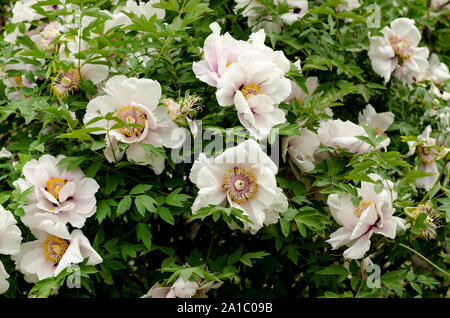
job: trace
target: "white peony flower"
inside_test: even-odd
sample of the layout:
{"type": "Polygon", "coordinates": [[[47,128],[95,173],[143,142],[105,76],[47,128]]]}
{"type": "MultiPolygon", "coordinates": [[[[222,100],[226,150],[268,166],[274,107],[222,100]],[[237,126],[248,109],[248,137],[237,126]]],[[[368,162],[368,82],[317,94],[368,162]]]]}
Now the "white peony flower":
{"type": "Polygon", "coordinates": [[[213,32],[205,39],[203,51],[204,58],[199,62],[194,62],[192,68],[197,78],[211,86],[215,87],[217,86],[217,82],[231,64],[236,62],[239,56],[251,50],[251,45],[247,42],[234,39],[228,32],[222,35],[219,33],[221,32],[220,27],[216,21],[210,25],[210,28],[213,32]]]}
{"type": "Polygon", "coordinates": [[[66,156],[61,155],[56,158],[50,155],[43,155],[37,160],[34,159],[27,162],[23,167],[22,171],[24,178],[20,178],[12,183],[23,192],[32,186],[33,192],[26,196],[28,204],[21,207],[25,210],[25,214],[32,216],[39,213],[43,213],[47,215],[53,215],[58,218],[59,222],[65,224],[68,222],[73,226],[79,228],[83,227],[86,219],[91,216],[96,212],[96,201],[95,194],[100,187],[94,179],[86,177],[79,167],[67,171],[67,164],[59,165],[56,164],[66,156]]]}
{"type": "Polygon", "coordinates": [[[275,176],[278,171],[277,167],[273,162],[262,150],[256,141],[250,139],[232,148],[227,149],[221,154],[214,158],[207,158],[203,152],[192,166],[189,178],[199,189],[198,195],[193,204],[192,208],[193,214],[201,208],[211,205],[223,205],[227,200],[231,207],[242,210],[254,224],[244,222],[245,228],[255,233],[265,225],[276,223],[279,217],[279,213],[286,211],[288,207],[287,200],[281,189],[277,187],[275,176]]]}
{"type": "Polygon", "coordinates": [[[304,91],[296,82],[291,80],[291,94],[285,99],[284,103],[289,103],[295,98],[299,103],[303,105],[306,97],[311,97],[314,93],[318,86],[318,78],[316,77],[308,77],[306,80],[305,86],[307,87],[308,91],[309,92],[304,92],[304,91]]]}
{"type": "Polygon", "coordinates": [[[45,27],[41,32],[34,35],[30,37],[37,45],[40,48],[48,53],[53,52],[56,48],[56,44],[55,40],[61,33],[64,27],[57,21],[53,21],[45,26],[45,27]]]}
{"type": "Polygon", "coordinates": [[[436,54],[432,54],[430,57],[429,62],[429,79],[435,83],[436,85],[441,86],[444,82],[445,81],[450,78],[449,70],[446,64],[440,62],[439,58],[436,54]]]}
{"type": "Polygon", "coordinates": [[[7,158],[12,156],[13,154],[4,147],[2,147],[2,149],[0,151],[0,158],[7,158]]]}
{"type": "MultiPolygon", "coordinates": [[[[364,110],[360,113],[358,117],[360,126],[362,123],[371,127],[375,130],[376,134],[380,136],[382,135],[386,137],[385,132],[392,124],[394,120],[394,113],[390,112],[377,113],[375,109],[374,109],[372,105],[368,104],[364,110]]],[[[390,143],[390,139],[386,138],[380,145],[385,149],[390,143]]]]}
{"type": "Polygon", "coordinates": [[[22,238],[21,232],[17,224],[16,220],[11,212],[4,209],[2,205],[0,205],[0,254],[12,255],[17,254],[20,250],[20,245],[22,238]]]}
{"type": "Polygon", "coordinates": [[[406,18],[399,18],[390,23],[390,28],[386,27],[381,30],[383,37],[377,36],[370,37],[370,48],[368,54],[371,60],[372,66],[375,72],[384,78],[386,83],[390,80],[391,75],[394,71],[394,76],[400,79],[404,84],[408,84],[425,72],[428,67],[428,63],[427,59],[429,54],[428,48],[424,47],[417,47],[421,39],[421,35],[419,31],[414,25],[414,20],[406,18]]]}
{"type": "MultiPolygon", "coordinates": [[[[273,22],[273,16],[260,16],[260,13],[254,8],[263,8],[263,5],[259,2],[255,0],[235,0],[236,4],[234,8],[235,12],[243,8],[242,15],[248,18],[248,25],[254,30],[264,29],[267,32],[274,32],[279,33],[281,29],[281,24],[273,22]]],[[[278,6],[282,3],[287,3],[291,7],[290,11],[281,15],[281,19],[285,24],[289,25],[304,17],[308,10],[308,0],[274,0],[274,6],[278,6]]]]}
{"type": "Polygon", "coordinates": [[[410,149],[409,150],[408,155],[412,155],[415,151],[420,159],[419,170],[429,173],[433,174],[433,175],[417,179],[414,185],[418,188],[426,189],[427,191],[431,189],[438,178],[439,172],[436,162],[436,158],[439,152],[436,139],[430,137],[432,131],[431,126],[427,126],[421,135],[418,136],[419,144],[414,141],[408,141],[407,143],[410,149]]]}
{"type": "MultiPolygon", "coordinates": [[[[3,79],[3,82],[7,88],[6,92],[9,100],[14,100],[23,99],[24,97],[20,90],[20,89],[25,87],[30,88],[35,88],[36,84],[28,80],[25,75],[16,75],[16,76],[3,79]]],[[[20,70],[32,72],[35,72],[39,67],[35,65],[20,62],[12,64],[7,64],[3,67],[5,71],[10,70],[20,70]]]]}
{"type": "Polygon", "coordinates": [[[104,90],[106,94],[93,99],[88,103],[84,120],[85,124],[94,118],[112,113],[116,117],[129,124],[137,124],[142,126],[126,127],[111,129],[117,121],[103,119],[89,125],[89,127],[97,127],[105,129],[92,134],[106,134],[105,130],[110,129],[105,138],[107,145],[105,156],[110,163],[122,159],[123,153],[118,147],[118,141],[129,145],[126,151],[127,159],[141,165],[151,165],[156,174],[160,174],[164,168],[164,158],[149,155],[140,144],[150,144],[156,147],[176,148],[182,145],[185,139],[185,129],[177,126],[172,120],[165,106],[157,107],[161,96],[161,88],[159,82],[149,79],[128,78],[122,75],[118,75],[109,79],[105,84],[104,90]]]}
{"type": "MultiPolygon", "coordinates": [[[[361,259],[370,248],[370,238],[375,233],[383,235],[389,238],[394,239],[396,235],[397,228],[403,229],[407,228],[405,220],[398,217],[393,216],[394,212],[393,203],[398,195],[393,189],[393,185],[391,181],[383,180],[384,187],[379,194],[375,192],[375,184],[368,182],[361,182],[361,186],[358,190],[358,194],[362,199],[357,207],[354,206],[349,195],[345,195],[341,198],[336,194],[331,194],[328,198],[327,202],[333,217],[336,221],[342,227],[333,233],[327,242],[331,244],[334,250],[344,245],[348,247],[343,254],[344,258],[353,259],[361,259]]],[[[383,179],[375,174],[369,174],[370,178],[375,181],[383,179]]]]}
{"type": "Polygon", "coordinates": [[[320,141],[317,135],[305,128],[300,128],[301,136],[291,136],[283,138],[282,145],[282,156],[284,161],[286,161],[286,154],[288,154],[290,158],[301,171],[307,172],[311,172],[315,168],[316,160],[314,156],[320,145],[320,141]]]}
{"type": "Polygon", "coordinates": [[[274,51],[264,44],[266,35],[263,29],[251,34],[248,41],[235,40],[228,32],[220,36],[220,26],[215,22],[209,25],[213,33],[206,38],[204,45],[204,57],[202,61],[193,63],[193,70],[197,78],[213,87],[217,87],[219,79],[230,69],[229,66],[238,61],[239,57],[244,55],[248,55],[255,59],[274,62],[284,73],[290,70],[290,63],[287,59],[282,51],[274,51]]]}
{"type": "Polygon", "coordinates": [[[0,260],[0,294],[2,294],[6,292],[9,288],[9,282],[6,280],[10,277],[9,276],[4,267],[2,262],[0,260]]]}
{"type": "Polygon", "coordinates": [[[275,63],[255,60],[250,56],[241,56],[238,61],[229,66],[229,70],[222,76],[218,83],[218,88],[216,95],[218,102],[220,106],[226,106],[235,105],[240,122],[248,129],[251,135],[258,139],[263,139],[267,137],[272,127],[278,124],[285,122],[285,112],[276,106],[285,99],[290,94],[291,86],[290,81],[284,77],[284,72],[277,67],[275,63]]]}
{"type": "Polygon", "coordinates": [[[334,149],[340,148],[344,148],[353,153],[358,153],[367,152],[373,150],[373,147],[359,139],[355,136],[367,136],[367,134],[362,127],[353,123],[348,120],[344,122],[339,119],[337,120],[328,120],[320,122],[320,125],[318,129],[318,137],[322,145],[330,147],[334,149]]]}
{"type": "MultiPolygon", "coordinates": [[[[287,4],[291,7],[293,8],[287,13],[285,13],[281,15],[281,20],[288,25],[292,24],[300,19],[305,16],[308,11],[308,1],[306,0],[286,0],[287,4]]],[[[285,2],[282,0],[278,0],[278,4],[279,3],[285,2]]]]}
{"type": "MultiPolygon", "coordinates": [[[[295,81],[291,80],[291,94],[285,99],[284,103],[291,103],[294,98],[301,104],[299,105],[304,105],[305,98],[307,97],[311,98],[315,92],[319,85],[317,77],[307,77],[306,80],[305,85],[309,92],[305,92],[295,81]]],[[[331,108],[326,108],[324,111],[325,114],[333,118],[333,112],[331,108]]],[[[318,109],[313,111],[317,114],[319,113],[318,109]]],[[[300,64],[296,65],[300,71],[300,64]]]]}
{"type": "Polygon", "coordinates": [[[20,0],[18,1],[17,1],[12,9],[12,13],[13,15],[11,19],[11,23],[19,23],[27,21],[30,22],[35,20],[39,20],[45,17],[39,14],[32,8],[30,7],[32,6],[38,2],[38,0],[20,0]]]}
{"type": "Polygon", "coordinates": [[[345,0],[346,4],[345,5],[341,4],[340,3],[337,7],[337,11],[341,12],[344,11],[351,11],[356,8],[360,7],[361,3],[360,5],[359,0],[345,0]]]}
{"type": "Polygon", "coordinates": [[[199,284],[199,282],[191,281],[184,281],[182,277],[178,277],[175,281],[171,287],[161,287],[159,283],[154,284],[147,293],[140,298],[207,298],[206,293],[211,289],[216,289],[220,287],[223,283],[215,283],[212,281],[204,284],[204,283],[199,284]]]}
{"type": "Polygon", "coordinates": [[[70,234],[65,226],[58,222],[58,219],[51,215],[42,217],[40,216],[34,218],[30,217],[26,219],[27,224],[30,228],[33,234],[38,239],[22,244],[20,253],[12,257],[16,264],[16,268],[22,272],[26,281],[30,283],[35,283],[40,280],[50,277],[56,277],[63,270],[73,264],[81,263],[85,258],[89,258],[87,265],[97,265],[103,261],[99,254],[93,249],[89,241],[83,234],[81,230],[74,230],[70,234]],[[46,230],[42,230],[44,222],[46,230]]]}
{"type": "Polygon", "coordinates": [[[147,2],[140,2],[139,4],[133,0],[128,0],[125,6],[118,7],[112,15],[112,19],[105,21],[104,32],[106,32],[112,28],[118,26],[118,25],[127,26],[132,24],[131,19],[121,11],[132,12],[138,16],[144,15],[147,20],[156,14],[158,20],[164,19],[165,15],[165,9],[154,8],[153,5],[159,1],[155,0],[151,0],[147,2]]]}
{"type": "Polygon", "coordinates": [[[66,72],[60,70],[58,74],[52,78],[51,88],[53,93],[61,99],[66,99],[71,94],[79,89],[82,78],[87,79],[92,81],[94,85],[97,85],[104,81],[109,75],[109,70],[108,66],[101,64],[92,64],[80,59],[75,58],[75,54],[88,49],[87,44],[83,41],[79,42],[79,37],[77,40],[68,42],[60,46],[59,53],[60,59],[66,61],[70,61],[74,63],[74,67],[72,67],[66,72]],[[69,54],[65,54],[67,50],[69,54]]]}
{"type": "MultiPolygon", "coordinates": [[[[275,51],[271,48],[265,45],[265,41],[266,35],[265,31],[263,29],[251,34],[248,41],[252,46],[252,50],[249,54],[253,59],[257,59],[266,62],[273,62],[284,74],[290,70],[290,62],[281,50],[275,51]]],[[[297,60],[295,65],[298,69],[300,65],[300,60],[297,60]]]]}

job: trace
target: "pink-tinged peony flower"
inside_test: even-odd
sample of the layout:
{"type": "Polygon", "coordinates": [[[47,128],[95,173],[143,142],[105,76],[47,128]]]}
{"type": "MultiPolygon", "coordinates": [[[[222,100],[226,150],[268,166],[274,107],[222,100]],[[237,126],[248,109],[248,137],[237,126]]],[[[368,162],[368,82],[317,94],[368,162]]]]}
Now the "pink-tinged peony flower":
{"type": "Polygon", "coordinates": [[[209,25],[212,32],[205,40],[203,52],[204,58],[199,62],[194,62],[192,68],[197,78],[211,86],[216,87],[218,81],[230,65],[236,62],[239,56],[251,50],[251,45],[247,42],[239,40],[235,40],[228,32],[222,35],[219,33],[221,32],[219,23],[215,22],[209,25]]]}
{"type": "Polygon", "coordinates": [[[229,70],[221,77],[216,94],[217,99],[220,106],[226,106],[235,105],[236,110],[240,121],[249,131],[251,135],[257,139],[263,139],[268,136],[272,127],[278,124],[285,122],[285,112],[277,107],[290,93],[291,87],[290,81],[284,77],[284,72],[280,69],[272,62],[266,62],[252,59],[251,56],[241,56],[238,61],[229,66],[229,70]]]}
{"type": "Polygon", "coordinates": [[[265,225],[276,223],[279,218],[279,213],[288,210],[287,200],[281,189],[277,187],[275,176],[278,171],[277,167],[273,162],[262,150],[256,141],[250,139],[232,148],[228,148],[221,154],[214,158],[207,158],[203,152],[192,166],[189,179],[200,189],[191,210],[196,213],[199,209],[211,205],[224,205],[227,201],[231,207],[242,210],[253,223],[244,222],[245,229],[249,229],[253,234],[265,225]]]}
{"type": "Polygon", "coordinates": [[[84,120],[85,124],[97,117],[104,117],[109,113],[129,124],[136,124],[128,128],[124,127],[111,129],[117,122],[113,120],[102,119],[89,125],[89,127],[97,127],[105,129],[92,134],[106,134],[105,140],[108,144],[104,154],[109,162],[114,162],[122,159],[123,153],[118,147],[119,142],[129,144],[126,152],[128,160],[132,161],[140,165],[151,165],[156,174],[160,174],[164,168],[164,158],[148,154],[140,144],[150,144],[156,147],[176,148],[182,145],[185,139],[185,129],[177,126],[172,120],[166,108],[158,105],[161,95],[161,88],[159,82],[149,79],[128,78],[122,75],[111,77],[106,83],[104,90],[106,94],[93,99],[88,103],[84,120]]]}
{"type": "Polygon", "coordinates": [[[334,149],[340,148],[344,148],[353,153],[358,153],[367,152],[373,150],[373,147],[359,139],[355,136],[367,136],[367,134],[362,127],[353,123],[348,120],[344,122],[339,119],[337,120],[328,120],[320,122],[320,125],[318,131],[318,136],[322,145],[330,147],[334,149]]]}
{"type": "MultiPolygon", "coordinates": [[[[354,206],[349,195],[345,195],[340,198],[337,194],[331,194],[328,198],[327,202],[333,217],[341,227],[336,231],[332,233],[330,239],[326,241],[331,244],[334,250],[344,245],[348,247],[343,254],[344,258],[353,259],[361,259],[370,248],[370,238],[375,233],[383,235],[389,238],[394,239],[396,235],[397,228],[403,229],[407,228],[406,221],[393,215],[395,211],[393,207],[393,201],[395,201],[397,194],[393,189],[393,185],[391,181],[387,180],[383,180],[384,187],[379,194],[375,191],[374,184],[369,182],[361,182],[361,186],[358,190],[358,194],[362,199],[357,207],[354,206]]],[[[373,181],[382,180],[381,177],[375,174],[368,174],[373,181]]]]}
{"type": "Polygon", "coordinates": [[[25,214],[32,216],[39,213],[43,213],[47,215],[53,215],[58,218],[59,222],[63,224],[69,223],[73,226],[79,228],[83,227],[85,220],[96,212],[96,201],[95,194],[100,187],[94,179],[86,177],[79,167],[68,171],[67,164],[58,165],[58,162],[66,157],[61,155],[56,158],[50,155],[43,155],[37,160],[33,159],[25,164],[22,170],[24,178],[20,178],[12,183],[23,192],[32,186],[33,191],[26,196],[28,203],[21,207],[25,210],[25,214]]]}
{"type": "Polygon", "coordinates": [[[79,90],[79,86],[81,82],[81,77],[78,68],[71,67],[66,73],[62,70],[57,73],[53,78],[52,76],[52,81],[50,85],[51,90],[53,94],[62,99],[67,99],[70,95],[79,90]]]}
{"type": "Polygon", "coordinates": [[[6,271],[4,267],[2,262],[0,260],[0,294],[2,294],[6,292],[9,288],[9,283],[7,279],[9,278],[9,274],[6,271]]]}
{"type": "Polygon", "coordinates": [[[16,220],[11,212],[4,209],[2,205],[0,205],[0,254],[12,255],[17,254],[20,250],[20,245],[22,238],[21,232],[17,224],[16,220]]]}
{"type": "MultiPolygon", "coordinates": [[[[252,59],[256,59],[260,60],[264,62],[273,62],[284,74],[289,71],[290,67],[290,63],[282,51],[275,51],[271,48],[265,45],[266,33],[262,29],[258,31],[251,34],[248,41],[252,46],[252,51],[248,53],[252,59]]],[[[300,62],[298,59],[294,64],[295,67],[300,70],[300,62]]]]}
{"type": "Polygon", "coordinates": [[[438,147],[436,139],[430,137],[432,129],[431,126],[427,126],[421,135],[418,136],[419,143],[412,141],[408,141],[409,150],[408,155],[412,155],[415,151],[420,159],[419,170],[432,174],[433,175],[421,178],[416,180],[415,185],[418,188],[422,188],[428,191],[432,188],[438,177],[439,171],[436,162],[436,158],[439,152],[439,147],[438,147]]]}
{"type": "Polygon", "coordinates": [[[409,84],[425,72],[428,67],[428,63],[427,59],[429,54],[428,48],[424,47],[418,47],[421,37],[419,30],[414,25],[414,20],[406,18],[399,18],[390,23],[390,28],[386,27],[381,30],[383,37],[377,36],[370,37],[370,48],[368,54],[371,60],[372,66],[375,72],[384,78],[386,83],[389,82],[391,74],[394,72],[394,76],[398,78],[405,84],[409,84]]]}
{"type": "MultiPolygon", "coordinates": [[[[385,132],[392,124],[394,120],[394,113],[390,112],[377,113],[375,109],[374,109],[372,105],[368,104],[364,110],[360,113],[358,117],[360,125],[363,124],[367,125],[373,128],[378,136],[385,136],[386,138],[385,132]]],[[[387,138],[379,145],[385,149],[390,144],[390,140],[391,139],[387,138]]]]}
{"type": "Polygon", "coordinates": [[[93,249],[89,241],[84,235],[81,230],[74,230],[69,234],[67,227],[62,225],[54,215],[46,216],[40,215],[36,217],[27,217],[25,220],[26,224],[37,239],[33,241],[27,242],[22,244],[20,253],[12,257],[16,264],[16,268],[24,274],[24,279],[30,283],[35,283],[40,280],[50,277],[55,277],[63,270],[73,264],[81,263],[85,258],[89,258],[87,262],[88,265],[97,265],[103,261],[99,254],[93,249]]]}
{"type": "Polygon", "coordinates": [[[147,293],[140,298],[207,298],[206,293],[210,290],[219,288],[223,283],[214,283],[213,281],[206,283],[191,281],[184,281],[182,277],[178,277],[171,287],[161,287],[159,283],[154,284],[147,293]]]}
{"type": "Polygon", "coordinates": [[[209,26],[213,32],[205,41],[204,46],[204,58],[199,62],[193,62],[193,70],[197,78],[213,87],[217,87],[219,81],[230,68],[229,66],[237,62],[239,58],[245,55],[251,56],[252,59],[275,63],[284,73],[290,70],[290,63],[287,59],[282,51],[274,51],[264,44],[266,35],[263,29],[251,34],[248,41],[235,40],[228,32],[220,36],[220,26],[215,22],[209,26]]]}
{"type": "Polygon", "coordinates": [[[293,161],[296,166],[303,172],[311,172],[315,167],[316,161],[315,154],[318,149],[320,145],[320,141],[317,135],[305,128],[300,128],[301,136],[291,136],[283,138],[282,145],[282,156],[284,161],[286,161],[286,154],[289,154],[289,159],[293,161]]]}

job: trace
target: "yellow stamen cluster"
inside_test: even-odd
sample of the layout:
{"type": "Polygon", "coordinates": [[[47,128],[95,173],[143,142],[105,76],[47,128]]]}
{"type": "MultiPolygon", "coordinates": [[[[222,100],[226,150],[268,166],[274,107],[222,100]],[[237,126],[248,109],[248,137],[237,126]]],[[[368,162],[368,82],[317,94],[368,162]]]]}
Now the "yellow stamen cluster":
{"type": "Polygon", "coordinates": [[[55,177],[50,179],[46,182],[45,190],[49,193],[56,199],[59,201],[59,194],[63,186],[67,183],[66,180],[59,178],[55,177]]]}
{"type": "Polygon", "coordinates": [[[19,87],[23,88],[24,86],[23,79],[21,75],[17,75],[19,76],[15,76],[14,78],[15,84],[16,82],[17,87],[19,87]]]}
{"type": "Polygon", "coordinates": [[[256,177],[248,169],[235,167],[227,171],[223,179],[222,184],[222,189],[228,196],[231,200],[239,204],[246,202],[250,200],[256,196],[258,188],[258,185],[256,181],[256,177]]]}
{"type": "Polygon", "coordinates": [[[304,105],[304,101],[300,98],[296,97],[295,98],[299,103],[302,107],[304,105]]]}
{"type": "Polygon", "coordinates": [[[262,94],[263,93],[262,90],[259,85],[250,83],[242,87],[240,90],[246,100],[247,100],[251,97],[262,94]]]}
{"type": "Polygon", "coordinates": [[[71,94],[79,89],[79,85],[81,81],[81,77],[78,69],[74,68],[70,68],[66,74],[61,70],[56,76],[52,78],[52,82],[50,85],[52,93],[62,99],[66,99],[71,94]]]}
{"type": "Polygon", "coordinates": [[[390,39],[390,43],[394,51],[395,55],[399,56],[400,61],[399,61],[401,65],[404,60],[408,60],[411,56],[409,53],[409,44],[403,39],[398,38],[400,37],[394,36],[390,39]]]}
{"type": "Polygon", "coordinates": [[[70,242],[66,240],[53,235],[50,235],[44,240],[43,245],[43,249],[45,258],[51,263],[55,265],[57,265],[58,264],[68,248],[70,242]]]}
{"type": "Polygon", "coordinates": [[[139,107],[126,105],[128,106],[121,106],[117,112],[116,111],[115,116],[121,119],[125,122],[129,124],[138,124],[143,126],[139,127],[136,126],[128,128],[124,127],[118,130],[123,134],[129,137],[134,136],[138,137],[143,133],[147,120],[147,116],[139,107]]]}
{"type": "Polygon", "coordinates": [[[421,229],[418,236],[424,239],[435,239],[437,235],[436,229],[438,228],[439,222],[439,216],[433,208],[432,202],[428,202],[423,204],[420,204],[416,207],[412,207],[404,209],[410,218],[411,217],[415,222],[417,218],[421,213],[425,213],[427,215],[425,221],[423,222],[426,226],[426,228],[421,229]]]}
{"type": "Polygon", "coordinates": [[[362,214],[372,203],[371,201],[361,201],[358,207],[354,209],[353,213],[356,217],[360,218],[360,217],[362,214]]]}
{"type": "Polygon", "coordinates": [[[438,153],[434,146],[426,146],[422,144],[417,146],[416,151],[418,155],[421,159],[424,164],[431,164],[435,161],[435,157],[437,154],[438,153]]]}

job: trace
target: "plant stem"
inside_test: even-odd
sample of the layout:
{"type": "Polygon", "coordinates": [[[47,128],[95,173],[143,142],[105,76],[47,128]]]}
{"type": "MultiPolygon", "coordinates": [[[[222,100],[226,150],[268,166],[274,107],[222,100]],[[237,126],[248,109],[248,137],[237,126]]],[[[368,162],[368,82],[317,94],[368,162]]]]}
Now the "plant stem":
{"type": "Polygon", "coordinates": [[[431,265],[434,267],[438,270],[445,274],[445,275],[450,276],[450,274],[443,269],[442,269],[428,259],[424,256],[415,250],[408,246],[401,243],[398,244],[403,247],[416,254],[426,261],[431,265]]]}

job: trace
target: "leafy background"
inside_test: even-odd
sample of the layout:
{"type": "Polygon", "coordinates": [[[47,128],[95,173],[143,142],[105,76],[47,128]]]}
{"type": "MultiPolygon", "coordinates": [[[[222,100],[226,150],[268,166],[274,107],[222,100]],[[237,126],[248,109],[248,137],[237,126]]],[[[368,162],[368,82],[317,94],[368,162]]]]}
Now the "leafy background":
{"type": "MultiPolygon", "coordinates": [[[[45,153],[66,155],[70,167],[79,167],[100,184],[96,215],[88,219],[83,231],[105,262],[95,267],[81,264],[82,288],[70,289],[63,283],[69,271],[33,285],[26,283],[10,258],[0,254],[0,258],[11,277],[9,290],[2,297],[48,296],[53,288],[59,287],[58,297],[141,297],[155,282],[200,276],[225,283],[207,294],[212,297],[448,297],[448,276],[432,267],[405,246],[418,252],[444,270],[448,264],[449,228],[448,174],[428,194],[411,186],[420,174],[414,167],[418,165],[414,157],[404,158],[409,148],[400,136],[418,136],[429,123],[437,128],[435,120],[422,120],[425,110],[441,108],[445,104],[421,86],[406,87],[394,79],[384,86],[382,79],[373,72],[367,53],[369,46],[368,33],[373,34],[399,16],[412,18],[423,35],[421,45],[438,54],[441,61],[449,65],[450,27],[445,14],[438,16],[430,14],[428,1],[397,0],[395,7],[391,1],[379,0],[381,24],[379,29],[368,29],[366,20],[370,13],[364,8],[375,1],[362,1],[363,5],[352,12],[337,13],[335,8],[339,1],[327,1],[321,5],[309,0],[309,11],[304,18],[290,26],[284,26],[279,34],[269,34],[265,44],[284,52],[290,61],[301,60],[302,75],[292,69],[288,75],[302,86],[307,76],[318,76],[320,85],[318,93],[301,105],[296,102],[280,106],[288,110],[288,123],[280,128],[280,137],[297,134],[295,120],[307,119],[306,126],[314,131],[320,117],[313,110],[332,107],[336,118],[357,122],[358,113],[370,102],[379,112],[390,111],[395,114],[395,122],[387,132],[392,141],[387,152],[377,151],[361,155],[345,154],[323,161],[308,177],[314,187],[310,190],[294,177],[288,165],[281,163],[277,178],[278,184],[289,198],[290,207],[277,224],[261,229],[256,235],[230,230],[225,221],[239,217],[238,211],[215,208],[204,209],[193,217],[189,209],[196,195],[196,189],[187,178],[192,163],[173,163],[167,150],[149,149],[167,157],[165,171],[157,177],[150,169],[123,160],[110,165],[103,156],[104,142],[89,135],[81,123],[89,98],[97,93],[97,88],[89,80],[83,80],[79,91],[64,101],[50,94],[49,83],[56,70],[67,67],[56,54],[49,55],[37,48],[27,36],[20,37],[17,45],[7,44],[0,35],[1,55],[7,60],[20,60],[41,66],[35,74],[25,73],[31,81],[36,74],[42,78],[34,89],[22,88],[25,99],[9,102],[0,82],[0,143],[14,153],[17,166],[6,160],[0,162],[0,203],[20,218],[24,210],[18,208],[24,196],[13,189],[12,182],[18,178],[24,163],[45,153]],[[429,199],[440,212],[443,220],[436,239],[427,241],[414,236],[413,229],[399,235],[392,241],[380,236],[372,236],[371,259],[382,268],[381,289],[369,289],[364,282],[368,276],[354,260],[345,268],[341,250],[332,251],[326,240],[337,227],[326,207],[326,196],[330,193],[352,193],[356,198],[356,187],[370,171],[395,179],[399,199],[394,203],[398,215],[404,217],[403,209],[429,199]],[[77,119],[72,120],[67,110],[75,112],[77,119]],[[38,58],[46,58],[42,65],[38,58]],[[205,263],[209,271],[202,270],[205,263]],[[51,125],[53,129],[43,133],[51,125]]],[[[236,39],[247,40],[250,33],[246,19],[233,11],[234,1],[161,0],[159,6],[167,11],[163,22],[129,15],[134,23],[126,28],[114,28],[103,35],[102,28],[107,17],[99,9],[114,10],[110,1],[65,1],[80,6],[79,14],[98,18],[83,30],[83,39],[89,43],[90,49],[80,54],[81,59],[91,59],[95,54],[105,58],[107,65],[117,69],[117,74],[157,80],[162,85],[163,98],[183,96],[187,90],[203,98],[203,110],[196,119],[202,119],[203,129],[214,126],[225,137],[224,129],[240,125],[233,109],[219,107],[215,98],[215,90],[196,79],[192,71],[192,62],[200,60],[204,40],[210,33],[209,24],[216,21],[236,39]],[[145,64],[137,58],[142,55],[151,57],[145,64]]],[[[43,13],[50,21],[68,13],[64,8],[58,11],[43,13]]],[[[270,1],[262,1],[276,18],[283,8],[274,8],[270,1]]],[[[2,20],[11,15],[6,6],[15,1],[3,1],[2,20]]],[[[33,238],[25,226],[21,226],[25,242],[33,238]]],[[[2,27],[5,31],[24,26],[8,23],[2,27]]],[[[52,1],[41,1],[39,5],[59,3],[52,1]]],[[[74,37],[79,30],[75,28],[69,31],[74,37]]]]}

